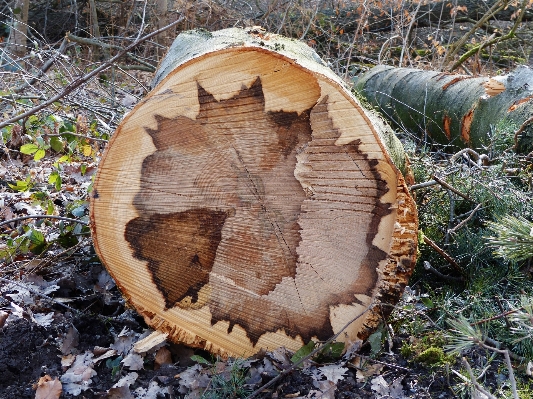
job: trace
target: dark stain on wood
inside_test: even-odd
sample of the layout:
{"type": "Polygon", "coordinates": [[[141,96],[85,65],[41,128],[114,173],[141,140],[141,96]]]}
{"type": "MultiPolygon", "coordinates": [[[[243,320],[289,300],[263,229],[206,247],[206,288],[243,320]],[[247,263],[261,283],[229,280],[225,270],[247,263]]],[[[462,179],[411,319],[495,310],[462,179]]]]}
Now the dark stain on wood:
{"type": "MultiPolygon", "coordinates": [[[[389,204],[379,201],[389,188],[377,169],[377,163],[360,150],[361,140],[355,140],[347,145],[336,145],[340,132],[334,128],[327,109],[327,97],[313,108],[300,113],[290,111],[265,112],[265,102],[261,81],[258,77],[249,88],[243,87],[234,97],[219,101],[198,83],[197,87],[200,110],[195,120],[181,116],[172,119],[157,116],[157,129],[146,129],[157,150],[143,161],[141,173],[141,187],[133,203],[140,216],[127,223],[125,236],[136,258],[147,262],[153,281],[165,299],[166,309],[171,308],[187,297],[197,303],[199,290],[207,284],[210,288],[207,304],[211,313],[211,323],[228,322],[228,333],[238,324],[254,345],[264,333],[282,330],[291,337],[300,336],[305,343],[314,337],[324,341],[334,333],[329,319],[331,306],[357,303],[356,294],[371,295],[378,279],[377,266],[388,255],[373,244],[381,219],[391,212],[389,204]],[[362,173],[360,180],[364,186],[369,185],[369,213],[365,239],[367,251],[358,269],[358,276],[341,292],[317,292],[318,303],[299,307],[298,268],[306,266],[300,259],[298,249],[302,241],[301,220],[307,211],[303,208],[318,206],[321,212],[329,211],[330,202],[357,212],[357,195],[351,200],[343,194],[331,199],[307,192],[294,174],[298,155],[302,152],[339,160],[352,166],[352,173],[362,173]],[[284,307],[281,302],[272,300],[272,295],[288,295],[275,290],[283,283],[295,286],[290,299],[284,299],[290,306],[284,307]],[[169,188],[173,176],[200,173],[183,184],[190,191],[184,193],[179,186],[169,188]],[[189,210],[183,211],[184,203],[192,204],[189,210]],[[162,213],[158,209],[164,206],[170,213],[162,213]],[[161,206],[155,206],[154,201],[161,201],[161,206]],[[171,212],[179,206],[180,212],[171,212]]],[[[314,170],[316,182],[321,182],[323,169],[314,170]]],[[[306,220],[311,224],[314,215],[306,220]]],[[[349,226],[357,231],[359,226],[349,226]]]]}
{"type": "Polygon", "coordinates": [[[199,290],[209,282],[209,277],[215,258],[217,248],[221,240],[221,231],[227,216],[225,212],[203,209],[192,209],[187,211],[168,214],[155,214],[148,217],[137,217],[126,224],[125,237],[133,251],[136,258],[148,262],[148,267],[154,282],[164,298],[166,308],[171,308],[189,295],[193,303],[197,302],[199,290]]]}

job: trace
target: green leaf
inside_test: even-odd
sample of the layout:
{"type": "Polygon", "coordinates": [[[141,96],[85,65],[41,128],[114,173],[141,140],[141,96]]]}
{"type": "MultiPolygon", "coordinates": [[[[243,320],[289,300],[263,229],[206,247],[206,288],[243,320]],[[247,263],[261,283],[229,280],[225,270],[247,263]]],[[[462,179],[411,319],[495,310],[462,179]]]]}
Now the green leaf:
{"type": "Polygon", "coordinates": [[[47,209],[46,211],[47,215],[51,215],[53,214],[55,209],[53,201],[49,200],[48,202],[47,200],[47,209]]]}
{"type": "Polygon", "coordinates": [[[37,230],[31,230],[29,237],[30,241],[35,244],[40,244],[44,242],[45,242],[45,238],[42,232],[41,232],[37,230]]]}
{"type": "Polygon", "coordinates": [[[345,344],[342,342],[333,342],[325,345],[320,351],[317,357],[317,361],[322,362],[329,360],[337,360],[341,357],[345,347],[345,344]]]}
{"type": "Polygon", "coordinates": [[[295,363],[299,362],[299,361],[307,356],[314,350],[315,346],[315,342],[313,341],[309,341],[309,343],[303,346],[295,352],[291,359],[292,362],[295,363]]]}
{"type": "Polygon", "coordinates": [[[429,298],[425,297],[421,297],[420,300],[428,309],[433,309],[435,306],[433,302],[429,298]]]}
{"type": "Polygon", "coordinates": [[[62,140],[58,137],[55,136],[50,139],[50,144],[52,149],[57,152],[61,152],[63,150],[64,146],[64,144],[62,140]]]}
{"type": "Polygon", "coordinates": [[[45,147],[45,143],[43,138],[40,136],[38,137],[36,137],[37,145],[39,148],[43,148],[45,147]]]}
{"type": "Polygon", "coordinates": [[[28,191],[33,185],[30,181],[26,180],[27,181],[16,181],[16,184],[14,185],[10,183],[7,184],[15,191],[23,192],[28,191]]]}
{"type": "Polygon", "coordinates": [[[50,175],[48,180],[49,184],[54,184],[56,190],[59,191],[61,188],[62,184],[62,180],[60,175],[58,171],[53,171],[50,175]]]}
{"type": "Polygon", "coordinates": [[[57,238],[57,241],[61,247],[66,249],[69,248],[73,247],[74,245],[78,244],[78,239],[72,232],[68,231],[63,231],[61,235],[57,238]]]}
{"type": "Polygon", "coordinates": [[[80,167],[81,175],[84,176],[86,172],[87,168],[87,164],[84,163],[80,165],[80,167]]]}
{"type": "Polygon", "coordinates": [[[190,357],[190,359],[198,363],[202,364],[211,365],[211,362],[210,362],[201,356],[199,355],[194,355],[190,357]]]}
{"type": "Polygon", "coordinates": [[[38,161],[43,158],[46,154],[46,153],[44,149],[38,149],[36,153],[35,151],[34,160],[37,161],[38,161]]]}
{"type": "Polygon", "coordinates": [[[371,354],[374,356],[378,354],[381,351],[382,347],[382,330],[381,328],[369,336],[368,341],[370,343],[371,349],[371,354]]]}
{"type": "Polygon", "coordinates": [[[40,148],[36,145],[32,143],[28,143],[21,146],[20,151],[21,153],[29,155],[34,153],[38,151],[39,149],[40,148]]]}
{"type": "Polygon", "coordinates": [[[39,231],[35,230],[31,230],[29,237],[28,237],[30,241],[29,250],[33,253],[37,255],[38,255],[45,251],[47,246],[47,243],[45,238],[43,234],[39,231]]]}
{"type": "Polygon", "coordinates": [[[73,209],[72,208],[71,214],[76,217],[80,217],[84,216],[87,206],[85,204],[73,209]]]}

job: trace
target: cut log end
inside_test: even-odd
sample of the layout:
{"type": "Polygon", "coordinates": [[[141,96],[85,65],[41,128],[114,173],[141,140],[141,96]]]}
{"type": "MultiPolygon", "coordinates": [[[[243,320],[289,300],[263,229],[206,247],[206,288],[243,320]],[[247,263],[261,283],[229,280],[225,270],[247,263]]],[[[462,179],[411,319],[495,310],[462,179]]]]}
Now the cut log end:
{"type": "Polygon", "coordinates": [[[94,246],[124,294],[153,328],[166,332],[169,338],[221,354],[244,355],[281,346],[294,350],[311,339],[326,340],[365,309],[372,308],[346,329],[339,339],[346,341],[365,337],[391,309],[377,308],[397,301],[412,271],[416,252],[416,209],[403,180],[368,117],[339,82],[306,59],[291,58],[252,43],[204,53],[172,69],[151,94],[122,122],[99,167],[91,210],[94,246]]]}

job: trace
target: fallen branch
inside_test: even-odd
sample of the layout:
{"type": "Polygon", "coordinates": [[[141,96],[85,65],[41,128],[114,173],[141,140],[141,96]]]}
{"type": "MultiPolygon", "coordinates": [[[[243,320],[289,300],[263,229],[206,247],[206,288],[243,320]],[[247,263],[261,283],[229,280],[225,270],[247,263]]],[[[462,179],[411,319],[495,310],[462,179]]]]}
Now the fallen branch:
{"type": "Polygon", "coordinates": [[[424,268],[443,280],[451,282],[464,282],[464,279],[460,277],[455,277],[446,275],[440,272],[434,268],[433,267],[428,261],[424,261],[423,264],[424,264],[424,268]]]}
{"type": "Polygon", "coordinates": [[[119,59],[132,49],[141,43],[155,36],[176,25],[182,21],[183,16],[172,23],[162,28],[140,38],[125,48],[113,57],[89,73],[75,80],[66,86],[61,92],[35,107],[25,112],[0,123],[0,128],[1,128],[25,118],[43,109],[69,94],[77,88],[85,83],[101,72],[109,68],[119,59]]]}
{"type": "Polygon", "coordinates": [[[480,203],[471,211],[469,216],[458,224],[453,228],[448,230],[448,234],[453,234],[459,229],[465,225],[469,220],[471,220],[475,213],[475,212],[481,208],[482,204],[480,203]]]}
{"type": "Polygon", "coordinates": [[[466,369],[468,373],[470,378],[470,382],[473,384],[474,388],[490,399],[497,399],[496,397],[489,392],[477,382],[477,380],[470,366],[465,357],[462,357],[462,362],[466,369]]]}
{"type": "MultiPolygon", "coordinates": [[[[115,49],[121,51],[125,50],[123,47],[116,45],[108,44],[96,39],[86,38],[76,36],[68,32],[66,37],[68,40],[82,44],[85,44],[93,46],[97,46],[101,47],[105,49],[115,49]]],[[[151,64],[139,58],[128,52],[125,55],[134,61],[139,63],[141,67],[145,68],[138,68],[150,72],[155,72],[156,68],[151,64]]],[[[137,66],[131,65],[127,67],[130,69],[137,69],[137,66]]],[[[124,65],[120,67],[124,69],[124,65]]]]}

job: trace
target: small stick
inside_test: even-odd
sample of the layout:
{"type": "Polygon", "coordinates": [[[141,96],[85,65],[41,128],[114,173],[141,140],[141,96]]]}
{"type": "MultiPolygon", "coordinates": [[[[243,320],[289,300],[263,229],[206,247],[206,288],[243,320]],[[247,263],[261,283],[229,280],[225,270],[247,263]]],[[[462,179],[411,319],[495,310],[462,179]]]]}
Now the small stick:
{"type": "Polygon", "coordinates": [[[464,271],[462,269],[453,258],[442,249],[434,242],[426,236],[424,236],[424,242],[430,246],[437,252],[455,268],[462,275],[464,275],[464,271]]]}
{"type": "Polygon", "coordinates": [[[446,188],[463,198],[472,202],[476,202],[475,201],[465,194],[462,193],[449,184],[443,180],[434,175],[433,178],[436,181],[442,186],[446,188]]]}
{"type": "Polygon", "coordinates": [[[429,180],[429,181],[422,183],[416,184],[409,187],[410,190],[412,191],[423,188],[439,184],[437,181],[433,180],[429,180]]]}
{"type": "Polygon", "coordinates": [[[475,388],[490,399],[497,399],[496,397],[482,387],[477,381],[470,366],[465,357],[462,357],[462,362],[466,369],[470,377],[471,381],[475,388]]]}
{"type": "Polygon", "coordinates": [[[43,134],[43,136],[56,137],[61,137],[66,135],[70,135],[83,138],[90,140],[106,143],[109,141],[107,140],[88,136],[76,133],[70,132],[64,132],[62,133],[57,133],[59,134],[51,133],[47,133],[43,134]]]}
{"type": "MultiPolygon", "coordinates": [[[[357,354],[357,357],[367,360],[373,363],[381,364],[388,367],[398,369],[404,371],[409,372],[412,370],[410,369],[392,364],[383,362],[372,358],[373,357],[357,354]]],[[[357,366],[353,366],[356,367],[357,369],[357,366]]]]}
{"type": "Polygon", "coordinates": [[[523,132],[529,123],[533,122],[533,116],[523,122],[523,123],[515,133],[514,136],[514,145],[513,149],[515,149],[515,151],[518,147],[518,140],[519,134],[523,132]]]}
{"type": "MultiPolygon", "coordinates": [[[[500,298],[497,296],[495,296],[496,301],[499,308],[502,313],[505,313],[505,311],[501,302],[500,298]]],[[[510,329],[512,327],[507,317],[506,316],[508,315],[505,315],[503,316],[507,327],[508,328],[510,329]]]]}
{"type": "Polygon", "coordinates": [[[4,221],[5,222],[0,222],[0,227],[11,223],[27,219],[46,219],[44,218],[54,219],[73,222],[82,224],[88,226],[89,224],[90,223],[86,222],[76,219],[65,217],[53,215],[27,215],[29,216],[24,216],[4,221]]]}
{"type": "Polygon", "coordinates": [[[432,266],[428,261],[424,261],[424,268],[437,276],[442,279],[446,281],[453,282],[464,282],[464,279],[461,277],[455,277],[446,275],[440,272],[434,268],[432,266]]]}
{"type": "Polygon", "coordinates": [[[57,58],[65,52],[67,47],[68,41],[66,37],[65,37],[55,55],[47,61],[46,61],[38,72],[36,76],[31,79],[20,86],[14,89],[14,93],[19,93],[28,87],[34,84],[37,80],[39,78],[45,74],[55,62],[57,58]]]}
{"type": "Polygon", "coordinates": [[[453,229],[449,229],[448,232],[449,234],[453,234],[459,229],[465,225],[473,216],[478,209],[481,208],[482,204],[480,203],[471,211],[469,216],[461,222],[454,227],[453,229]]]}
{"type": "Polygon", "coordinates": [[[472,326],[482,324],[491,321],[499,319],[506,316],[517,312],[523,309],[513,309],[491,317],[472,323],[469,324],[472,325],[472,326]]]}

